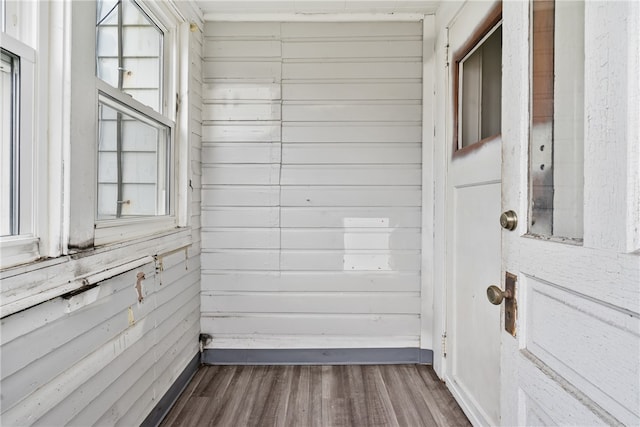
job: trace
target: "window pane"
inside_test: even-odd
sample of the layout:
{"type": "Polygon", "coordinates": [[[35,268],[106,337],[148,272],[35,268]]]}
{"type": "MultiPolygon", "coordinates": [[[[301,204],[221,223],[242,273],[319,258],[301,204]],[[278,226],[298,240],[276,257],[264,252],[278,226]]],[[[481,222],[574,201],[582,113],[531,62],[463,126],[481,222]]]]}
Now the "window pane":
{"type": "Polygon", "coordinates": [[[1,132],[2,144],[0,150],[0,172],[1,176],[0,187],[0,235],[3,236],[19,234],[18,189],[18,110],[19,59],[2,49],[0,70],[2,91],[2,100],[0,104],[1,132]]]}
{"type": "Polygon", "coordinates": [[[112,86],[121,90],[141,102],[160,112],[161,105],[162,49],[162,32],[140,8],[133,2],[129,0],[98,0],[96,38],[97,76],[112,86]]]}
{"type": "Polygon", "coordinates": [[[98,178],[98,219],[111,219],[129,217],[166,215],[170,212],[168,208],[169,158],[169,129],[163,125],[144,118],[124,107],[117,107],[100,102],[99,107],[98,178]]]}
{"type": "Polygon", "coordinates": [[[456,149],[460,149],[497,135],[501,133],[501,83],[502,53],[502,28],[499,23],[482,39],[456,64],[458,75],[458,113],[457,144],[456,149]]]}
{"type": "Polygon", "coordinates": [[[584,3],[580,1],[557,2],[536,0],[533,4],[532,27],[532,118],[530,142],[531,216],[530,233],[543,236],[553,236],[581,240],[583,233],[583,138],[584,116],[584,3]]]}

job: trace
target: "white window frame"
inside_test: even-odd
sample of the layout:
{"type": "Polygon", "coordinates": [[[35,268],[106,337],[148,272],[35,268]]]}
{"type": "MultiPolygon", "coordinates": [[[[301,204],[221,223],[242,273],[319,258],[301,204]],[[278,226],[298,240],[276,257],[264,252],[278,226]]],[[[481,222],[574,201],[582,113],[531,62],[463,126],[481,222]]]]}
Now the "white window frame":
{"type": "Polygon", "coordinates": [[[78,13],[72,12],[72,19],[75,37],[87,37],[91,40],[76,44],[77,48],[71,52],[71,115],[71,147],[67,153],[68,161],[73,166],[69,178],[69,216],[65,232],[69,245],[67,249],[68,253],[100,246],[115,244],[149,235],[175,230],[178,226],[179,205],[184,202],[178,200],[179,141],[177,127],[178,112],[175,100],[179,79],[179,44],[178,36],[181,20],[164,2],[135,0],[140,7],[163,32],[162,73],[163,78],[161,112],[155,110],[97,77],[96,66],[95,26],[96,0],[89,2],[73,2],[73,7],[78,13]],[[169,210],[166,215],[102,220],[97,220],[98,163],[98,104],[101,97],[109,98],[152,120],[168,126],[170,134],[170,147],[168,152],[170,168],[168,179],[169,210]],[[82,129],[76,129],[73,124],[74,118],[79,122],[88,124],[82,129]],[[91,134],[93,140],[87,142],[91,134]]]}
{"type": "MultiPolygon", "coordinates": [[[[167,177],[169,205],[166,215],[135,218],[124,218],[95,221],[94,245],[98,246],[148,235],[175,228],[177,225],[176,208],[177,182],[175,173],[177,161],[176,138],[176,112],[174,104],[169,102],[169,94],[175,93],[176,81],[176,74],[170,67],[178,46],[176,36],[178,25],[177,21],[172,22],[161,10],[157,5],[145,3],[139,0],[128,0],[134,1],[162,32],[162,57],[161,72],[162,78],[160,90],[161,94],[160,113],[152,108],[143,104],[124,92],[112,86],[95,76],[96,88],[98,92],[97,103],[101,97],[107,96],[111,98],[153,121],[161,123],[169,128],[169,149],[167,153],[170,166],[167,177]]],[[[93,202],[97,204],[97,168],[96,171],[96,197],[93,202]]],[[[98,135],[96,132],[96,148],[98,135]]],[[[96,124],[98,119],[96,115],[96,124]]]]}
{"type": "MultiPolygon", "coordinates": [[[[97,187],[97,132],[98,86],[95,67],[96,1],[33,1],[11,0],[11,10],[18,18],[11,17],[10,34],[1,33],[0,44],[11,52],[16,52],[7,45],[17,40],[34,58],[30,120],[32,136],[32,234],[23,239],[12,236],[0,240],[0,280],[2,284],[0,299],[0,314],[5,316],[51,299],[83,285],[83,278],[92,272],[112,269],[142,258],[186,247],[191,244],[192,236],[189,227],[190,192],[188,187],[189,167],[189,118],[187,102],[179,109],[177,94],[187,97],[190,63],[190,26],[185,15],[197,20],[200,16],[183,13],[180,7],[171,2],[137,1],[165,30],[165,75],[167,79],[161,122],[172,122],[172,208],[170,217],[151,217],[113,227],[104,227],[96,233],[97,187]],[[9,256],[9,245],[18,258],[9,256]],[[101,240],[94,238],[101,233],[106,236],[101,240]]],[[[138,109],[151,108],[140,105],[138,109]]]]}
{"type": "MultiPolygon", "coordinates": [[[[2,31],[0,41],[1,47],[19,58],[20,75],[19,80],[19,97],[18,108],[19,119],[17,136],[18,140],[19,159],[18,186],[17,190],[19,194],[18,218],[20,226],[17,235],[0,236],[0,269],[32,261],[40,258],[39,243],[35,218],[36,202],[40,190],[36,184],[35,166],[38,161],[36,156],[38,151],[35,142],[36,131],[35,127],[36,73],[36,50],[24,42],[2,31]]],[[[19,25],[18,30],[28,24],[29,8],[23,7],[19,10],[7,11],[8,16],[23,17],[17,13],[25,11],[27,17],[23,19],[16,19],[19,25]]],[[[34,42],[27,37],[27,42],[34,42]]]]}
{"type": "Polygon", "coordinates": [[[125,218],[96,220],[94,245],[98,246],[130,238],[134,238],[176,227],[175,203],[174,198],[176,181],[175,176],[176,151],[175,146],[175,123],[146,105],[140,103],[123,92],[116,90],[101,80],[97,80],[96,85],[98,89],[98,101],[113,108],[117,109],[124,106],[132,110],[128,115],[139,116],[141,121],[157,122],[169,128],[169,149],[167,153],[168,160],[171,164],[167,175],[169,199],[168,210],[167,214],[163,215],[132,218],[125,218]]]}

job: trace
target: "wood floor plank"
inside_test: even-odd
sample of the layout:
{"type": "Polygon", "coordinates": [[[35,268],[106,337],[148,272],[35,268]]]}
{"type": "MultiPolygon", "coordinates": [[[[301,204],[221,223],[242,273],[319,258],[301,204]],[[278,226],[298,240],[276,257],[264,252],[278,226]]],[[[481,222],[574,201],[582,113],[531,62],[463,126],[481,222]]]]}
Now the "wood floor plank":
{"type": "Polygon", "coordinates": [[[281,367],[271,367],[270,372],[273,378],[271,382],[270,389],[264,390],[266,394],[266,400],[259,417],[260,422],[267,425],[278,426],[284,426],[288,402],[288,397],[291,392],[291,386],[293,370],[291,366],[285,366],[281,367]]]}
{"type": "Polygon", "coordinates": [[[195,395],[202,397],[219,397],[221,393],[225,390],[238,368],[234,366],[218,366],[219,369],[215,370],[212,374],[208,375],[201,383],[201,386],[195,390],[195,395]]]}
{"type": "Polygon", "coordinates": [[[469,422],[451,395],[429,366],[419,365],[343,365],[339,366],[205,366],[200,369],[165,419],[161,426],[272,426],[311,427],[332,426],[336,427],[359,426],[470,426],[469,422]]]}
{"type": "Polygon", "coordinates": [[[234,366],[221,366],[214,378],[209,379],[204,387],[200,390],[200,396],[209,400],[209,404],[199,418],[199,424],[204,425],[208,424],[215,420],[219,413],[225,406],[225,399],[232,395],[236,392],[232,387],[232,383],[233,379],[236,375],[238,368],[234,366]]]}
{"type": "Polygon", "coordinates": [[[309,396],[311,407],[310,409],[312,422],[311,425],[314,427],[322,427],[322,404],[323,400],[322,393],[322,366],[310,366],[310,396],[309,396]]]}
{"type": "Polygon", "coordinates": [[[417,390],[412,389],[409,379],[410,374],[404,365],[395,366],[387,365],[381,367],[381,373],[390,395],[390,400],[395,412],[398,422],[401,426],[432,425],[436,425],[436,422],[428,406],[424,400],[420,399],[417,390]]]}
{"type": "Polygon", "coordinates": [[[238,368],[227,390],[224,394],[224,403],[215,417],[207,424],[213,426],[238,425],[248,425],[248,418],[255,399],[255,395],[257,391],[256,370],[254,366],[243,366],[238,368]]]}
{"type": "Polygon", "coordinates": [[[350,366],[346,371],[347,386],[351,418],[350,421],[350,425],[355,425],[363,420],[367,420],[366,404],[366,400],[363,371],[361,366],[350,366]]]}
{"type": "Polygon", "coordinates": [[[438,379],[433,369],[428,369],[424,366],[418,366],[417,371],[422,381],[424,387],[423,391],[431,395],[434,403],[432,412],[435,412],[436,408],[442,413],[442,417],[447,421],[445,425],[458,426],[469,426],[470,424],[468,420],[451,394],[447,389],[444,383],[438,379]]]}
{"type": "Polygon", "coordinates": [[[177,421],[175,425],[182,427],[195,427],[199,425],[199,420],[202,414],[210,404],[209,398],[203,397],[192,396],[188,401],[187,405],[183,408],[182,413],[181,411],[182,416],[178,417],[177,421]]]}
{"type": "Polygon", "coordinates": [[[190,398],[203,379],[208,375],[212,375],[215,370],[205,370],[199,369],[181,394],[165,418],[165,422],[170,425],[176,422],[186,404],[188,403],[190,398]]]}
{"type": "Polygon", "coordinates": [[[320,419],[321,391],[316,390],[312,391],[312,367],[308,366],[292,366],[290,391],[285,418],[285,425],[289,427],[306,426],[312,426],[313,422],[314,416],[320,419]],[[318,392],[318,399],[314,399],[313,391],[318,392]]]}
{"type": "Polygon", "coordinates": [[[322,369],[322,424],[340,427],[349,425],[348,403],[345,400],[342,379],[337,371],[338,366],[323,366],[322,369]]]}
{"type": "Polygon", "coordinates": [[[367,418],[367,425],[376,425],[399,426],[399,424],[387,390],[380,370],[380,366],[373,365],[363,366],[365,395],[367,418]]]}
{"type": "Polygon", "coordinates": [[[407,384],[425,404],[429,409],[430,413],[434,420],[436,426],[445,426],[449,425],[451,421],[448,419],[443,410],[439,405],[442,404],[442,400],[437,401],[432,392],[426,385],[423,380],[418,371],[421,365],[411,365],[406,368],[410,371],[407,377],[407,384]]]}

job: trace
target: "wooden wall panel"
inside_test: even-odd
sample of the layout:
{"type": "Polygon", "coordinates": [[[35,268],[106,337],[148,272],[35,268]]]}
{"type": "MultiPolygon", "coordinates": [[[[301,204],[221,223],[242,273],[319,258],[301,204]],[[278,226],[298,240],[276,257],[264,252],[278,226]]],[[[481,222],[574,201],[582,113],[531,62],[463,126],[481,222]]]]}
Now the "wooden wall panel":
{"type": "Polygon", "coordinates": [[[417,250],[421,249],[419,230],[415,228],[397,228],[392,231],[386,228],[293,228],[281,230],[281,248],[286,249],[306,249],[351,250],[417,250]]]}
{"type": "Polygon", "coordinates": [[[332,83],[328,82],[321,85],[314,83],[309,83],[302,79],[301,81],[289,80],[283,83],[282,90],[284,101],[303,101],[314,100],[321,101],[325,100],[338,102],[346,100],[353,101],[359,101],[363,100],[378,101],[418,100],[422,99],[422,90],[420,82],[414,82],[413,79],[408,82],[390,80],[384,84],[367,81],[363,81],[332,83]]]}
{"type": "MultiPolygon", "coordinates": [[[[354,121],[365,122],[396,121],[406,121],[417,122],[421,120],[422,112],[421,106],[418,101],[412,100],[381,103],[376,101],[355,101],[338,102],[340,101],[323,103],[319,101],[309,103],[305,101],[287,101],[282,104],[282,111],[290,121],[339,122],[350,122],[354,121]]],[[[371,64],[374,68],[378,66],[371,64]]]]}
{"type": "Polygon", "coordinates": [[[319,289],[325,292],[383,292],[389,289],[399,292],[419,292],[420,286],[420,274],[416,272],[396,272],[382,271],[372,275],[367,272],[353,271],[333,271],[315,272],[311,276],[307,272],[291,271],[257,271],[235,270],[219,271],[210,269],[204,264],[202,268],[203,273],[209,280],[207,290],[203,291],[203,295],[209,292],[242,290],[249,292],[265,290],[270,291],[276,290],[280,291],[313,292],[319,289]]]}
{"type": "Polygon", "coordinates": [[[396,185],[385,185],[351,186],[347,185],[335,186],[316,185],[312,186],[291,186],[281,189],[281,206],[325,206],[329,205],[340,206],[366,206],[373,207],[390,205],[396,207],[420,206],[421,198],[420,186],[396,185]]]}
{"type": "Polygon", "coordinates": [[[205,27],[203,134],[202,330],[214,337],[208,348],[419,347],[420,311],[422,84],[422,25],[418,23],[208,23],[205,27]]]}
{"type": "Polygon", "coordinates": [[[311,165],[283,164],[281,175],[281,183],[285,185],[332,186],[344,185],[349,186],[362,186],[366,187],[370,185],[377,186],[391,185],[402,186],[413,186],[420,185],[421,169],[420,165],[393,165],[353,164],[349,165],[339,164],[319,165],[315,164],[311,165]]]}

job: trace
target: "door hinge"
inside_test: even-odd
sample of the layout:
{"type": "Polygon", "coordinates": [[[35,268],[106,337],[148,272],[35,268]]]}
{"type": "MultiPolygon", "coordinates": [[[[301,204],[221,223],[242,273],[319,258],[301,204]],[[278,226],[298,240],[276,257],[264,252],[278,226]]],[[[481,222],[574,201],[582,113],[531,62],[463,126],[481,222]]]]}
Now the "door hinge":
{"type": "Polygon", "coordinates": [[[446,332],[442,334],[441,339],[442,339],[441,342],[442,354],[443,358],[446,358],[447,354],[446,349],[446,340],[447,336],[446,332]]]}
{"type": "Polygon", "coordinates": [[[449,29],[450,28],[446,27],[446,32],[445,57],[445,68],[448,68],[450,64],[449,53],[450,46],[449,41],[449,29]]]}

